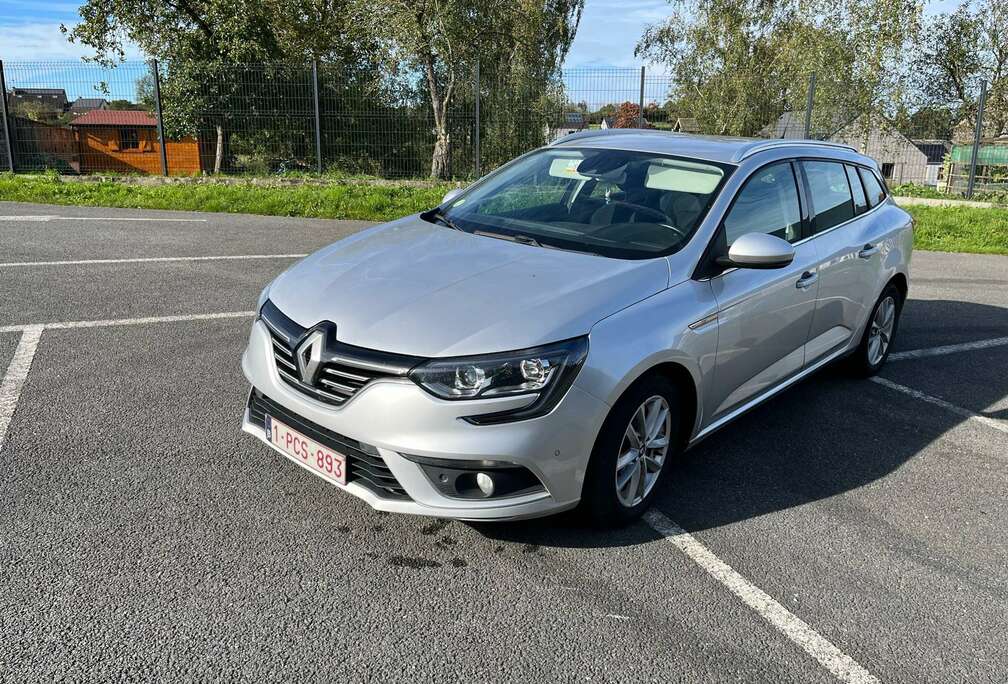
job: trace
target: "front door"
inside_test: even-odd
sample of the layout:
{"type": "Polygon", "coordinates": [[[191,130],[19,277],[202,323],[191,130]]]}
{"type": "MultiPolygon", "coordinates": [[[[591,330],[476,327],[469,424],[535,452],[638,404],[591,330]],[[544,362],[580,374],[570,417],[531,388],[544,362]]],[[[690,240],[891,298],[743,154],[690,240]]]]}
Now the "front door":
{"type": "MultiPolygon", "coordinates": [[[[776,269],[734,268],[712,278],[711,286],[718,305],[718,340],[713,384],[705,399],[705,414],[714,421],[800,371],[804,363],[804,351],[819,289],[817,266],[819,259],[813,240],[796,244],[796,257],[790,266],[776,269]]],[[[781,162],[764,167],[753,174],[739,193],[723,223],[720,248],[725,250],[741,235],[752,232],[770,233],[795,244],[802,240],[802,222],[795,175],[790,162],[781,162]]]]}

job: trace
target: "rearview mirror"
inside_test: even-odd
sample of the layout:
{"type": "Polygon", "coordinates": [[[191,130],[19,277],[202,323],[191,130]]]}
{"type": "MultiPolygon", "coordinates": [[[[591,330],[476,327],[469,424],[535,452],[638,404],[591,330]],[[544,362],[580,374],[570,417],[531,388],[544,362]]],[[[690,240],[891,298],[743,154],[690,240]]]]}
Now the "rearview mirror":
{"type": "Polygon", "coordinates": [[[735,240],[729,249],[728,257],[719,257],[717,261],[719,265],[746,268],[766,269],[779,268],[789,265],[794,260],[795,252],[793,245],[782,239],[773,235],[753,232],[745,234],[735,240]]]}
{"type": "Polygon", "coordinates": [[[457,197],[464,191],[460,188],[455,188],[448,191],[443,197],[441,205],[447,204],[457,197]]]}

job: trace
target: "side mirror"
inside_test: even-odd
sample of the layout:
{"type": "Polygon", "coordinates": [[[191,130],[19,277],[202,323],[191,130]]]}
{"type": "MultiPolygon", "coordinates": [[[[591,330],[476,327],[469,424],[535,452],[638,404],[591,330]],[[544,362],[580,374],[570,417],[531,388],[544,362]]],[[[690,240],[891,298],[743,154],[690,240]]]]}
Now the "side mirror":
{"type": "Polygon", "coordinates": [[[444,195],[441,203],[442,205],[446,204],[450,202],[457,197],[463,192],[463,188],[455,188],[450,190],[444,195]]]}
{"type": "Polygon", "coordinates": [[[793,245],[778,237],[764,233],[747,233],[736,239],[729,249],[728,257],[719,257],[717,261],[719,265],[743,268],[768,269],[779,268],[789,265],[794,260],[795,252],[793,245]]]}

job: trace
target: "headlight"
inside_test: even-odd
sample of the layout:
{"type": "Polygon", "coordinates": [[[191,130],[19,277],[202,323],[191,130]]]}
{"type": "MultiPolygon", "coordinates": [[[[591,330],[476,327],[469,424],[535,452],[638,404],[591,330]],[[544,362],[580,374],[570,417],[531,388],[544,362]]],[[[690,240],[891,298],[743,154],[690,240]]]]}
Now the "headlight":
{"type": "MultiPolygon", "coordinates": [[[[410,370],[409,377],[424,389],[439,398],[451,400],[465,400],[525,395],[536,398],[520,411],[508,412],[509,419],[526,418],[544,414],[553,408],[572,383],[586,356],[588,347],[587,336],[525,350],[489,355],[430,360],[410,370]]],[[[491,414],[483,416],[474,416],[469,422],[498,422],[484,419],[498,414],[491,414]]]]}
{"type": "Polygon", "coordinates": [[[258,301],[256,308],[257,315],[261,310],[266,301],[267,301],[270,289],[270,284],[264,287],[259,296],[258,301]]]}

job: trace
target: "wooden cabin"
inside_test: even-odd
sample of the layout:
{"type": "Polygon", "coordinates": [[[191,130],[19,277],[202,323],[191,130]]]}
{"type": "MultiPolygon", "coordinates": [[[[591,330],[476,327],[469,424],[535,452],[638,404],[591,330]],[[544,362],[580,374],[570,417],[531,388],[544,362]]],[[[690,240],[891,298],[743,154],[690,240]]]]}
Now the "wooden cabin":
{"type": "MultiPolygon", "coordinates": [[[[146,111],[95,109],[73,119],[69,125],[75,131],[79,150],[80,174],[103,172],[161,174],[162,170],[156,119],[146,111]]],[[[171,175],[198,175],[202,170],[198,143],[194,138],[188,137],[180,140],[167,140],[166,147],[168,170],[171,175]]]]}

